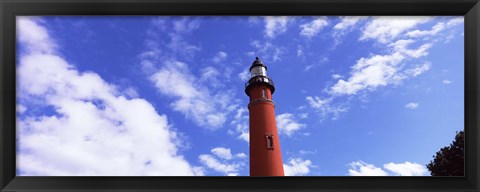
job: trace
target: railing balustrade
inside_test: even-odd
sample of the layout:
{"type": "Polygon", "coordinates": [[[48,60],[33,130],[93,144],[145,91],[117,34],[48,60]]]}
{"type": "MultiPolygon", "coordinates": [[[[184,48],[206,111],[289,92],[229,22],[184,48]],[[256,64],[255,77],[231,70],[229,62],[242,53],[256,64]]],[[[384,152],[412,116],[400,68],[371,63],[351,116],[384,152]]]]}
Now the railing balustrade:
{"type": "Polygon", "coordinates": [[[245,87],[249,86],[251,84],[258,83],[262,83],[262,82],[270,84],[272,86],[274,86],[274,84],[273,80],[268,77],[264,76],[257,76],[252,78],[247,82],[245,83],[245,87]]]}

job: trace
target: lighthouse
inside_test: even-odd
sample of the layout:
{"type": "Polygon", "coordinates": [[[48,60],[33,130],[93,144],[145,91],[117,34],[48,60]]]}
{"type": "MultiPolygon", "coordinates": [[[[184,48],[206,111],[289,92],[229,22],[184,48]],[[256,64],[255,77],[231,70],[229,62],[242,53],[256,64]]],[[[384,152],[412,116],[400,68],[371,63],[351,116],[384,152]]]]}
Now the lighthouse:
{"type": "Polygon", "coordinates": [[[275,104],[272,99],[272,96],[275,90],[274,82],[267,75],[267,68],[257,57],[250,68],[251,77],[245,85],[245,92],[250,98],[248,106],[249,111],[250,141],[250,176],[284,176],[283,165],[279,140],[275,117],[275,104]]]}

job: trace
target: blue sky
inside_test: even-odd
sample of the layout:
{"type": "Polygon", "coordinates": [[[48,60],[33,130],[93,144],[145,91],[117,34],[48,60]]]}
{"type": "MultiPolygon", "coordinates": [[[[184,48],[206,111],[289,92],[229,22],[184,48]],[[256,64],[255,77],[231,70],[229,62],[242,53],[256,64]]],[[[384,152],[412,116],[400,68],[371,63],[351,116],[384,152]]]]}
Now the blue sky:
{"type": "Polygon", "coordinates": [[[257,55],[268,67],[268,74],[275,82],[276,90],[273,96],[286,175],[307,176],[387,175],[391,176],[430,175],[425,166],[440,148],[449,144],[454,138],[455,132],[464,129],[464,34],[463,17],[231,17],[101,16],[46,16],[42,17],[17,17],[17,175],[61,175],[140,176],[167,175],[248,176],[248,98],[244,92],[244,84],[249,78],[249,67],[257,55]]]}

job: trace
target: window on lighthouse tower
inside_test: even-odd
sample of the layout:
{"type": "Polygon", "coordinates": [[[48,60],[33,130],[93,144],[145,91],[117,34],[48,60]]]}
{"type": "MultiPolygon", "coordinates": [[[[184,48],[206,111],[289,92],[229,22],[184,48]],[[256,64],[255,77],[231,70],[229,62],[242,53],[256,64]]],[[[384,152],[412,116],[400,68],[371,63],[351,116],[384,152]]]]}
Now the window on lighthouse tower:
{"type": "Polygon", "coordinates": [[[271,134],[267,134],[266,137],[266,141],[267,149],[271,149],[275,148],[273,146],[273,135],[271,134]]]}

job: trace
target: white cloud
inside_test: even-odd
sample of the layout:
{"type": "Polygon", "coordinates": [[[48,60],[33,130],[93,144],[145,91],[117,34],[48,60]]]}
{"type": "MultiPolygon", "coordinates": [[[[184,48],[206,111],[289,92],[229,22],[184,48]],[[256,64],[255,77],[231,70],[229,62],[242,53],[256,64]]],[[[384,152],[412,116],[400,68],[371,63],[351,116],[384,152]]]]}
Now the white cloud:
{"type": "Polygon", "coordinates": [[[232,159],[232,155],[230,149],[228,148],[218,147],[213,149],[210,151],[218,157],[227,160],[232,159]]]}
{"type": "Polygon", "coordinates": [[[265,26],[265,35],[270,38],[274,38],[277,35],[283,33],[287,30],[287,26],[289,19],[287,16],[266,16],[265,18],[264,16],[265,26]]]}
{"type": "Polygon", "coordinates": [[[399,53],[412,58],[417,58],[428,55],[428,49],[431,48],[432,44],[428,43],[421,45],[418,49],[414,50],[409,49],[406,47],[415,41],[411,40],[399,40],[395,42],[388,45],[391,47],[393,47],[393,50],[395,53],[399,53]]]}
{"type": "Polygon", "coordinates": [[[247,158],[248,156],[244,153],[239,153],[235,155],[237,156],[235,157],[240,158],[247,158]]]}
{"type": "Polygon", "coordinates": [[[248,19],[248,23],[255,24],[256,24],[261,21],[261,17],[257,16],[249,16],[248,19]]]}
{"type": "Polygon", "coordinates": [[[325,99],[315,96],[314,97],[310,96],[307,96],[306,99],[309,104],[309,106],[315,109],[321,116],[321,120],[324,120],[326,117],[331,116],[331,119],[334,120],[338,119],[341,113],[344,113],[348,111],[348,108],[343,105],[345,104],[339,104],[333,103],[333,101],[334,97],[332,97],[325,99]]]}
{"type": "Polygon", "coordinates": [[[464,18],[463,16],[460,16],[456,17],[452,19],[449,20],[446,25],[448,26],[446,27],[451,27],[456,25],[464,23],[464,18]]]}
{"type": "Polygon", "coordinates": [[[330,102],[330,100],[328,99],[322,99],[318,97],[315,97],[307,96],[306,99],[310,106],[314,108],[320,108],[325,106],[329,104],[330,102]]]}
{"type": "Polygon", "coordinates": [[[245,53],[248,57],[252,57],[252,59],[255,55],[255,52],[254,51],[250,51],[245,53]]]}
{"type": "Polygon", "coordinates": [[[238,134],[237,138],[246,141],[248,144],[249,140],[249,115],[247,109],[242,107],[243,108],[237,108],[236,115],[235,115],[233,120],[230,123],[230,125],[232,125],[236,128],[233,130],[229,130],[231,134],[238,134]]]}
{"type": "Polygon", "coordinates": [[[384,168],[389,171],[393,172],[395,175],[404,176],[425,176],[428,172],[426,168],[424,166],[417,163],[413,163],[406,161],[408,162],[400,163],[396,164],[391,162],[391,163],[384,164],[384,168]]]}
{"type": "Polygon", "coordinates": [[[200,24],[197,20],[193,20],[189,18],[191,17],[181,17],[181,19],[176,20],[173,24],[173,28],[175,32],[182,33],[189,33],[199,28],[200,24]]]}
{"type": "Polygon", "coordinates": [[[396,16],[382,16],[378,17],[372,17],[372,20],[366,24],[365,28],[362,33],[360,40],[365,40],[372,39],[376,40],[381,43],[388,43],[395,39],[403,33],[419,24],[427,22],[431,19],[431,17],[419,16],[404,16],[400,17],[396,16]]]}
{"type": "Polygon", "coordinates": [[[203,154],[199,156],[200,161],[209,168],[214,170],[218,172],[221,172],[227,175],[230,174],[238,174],[235,172],[238,172],[240,166],[236,164],[229,164],[220,162],[219,160],[212,156],[207,154],[203,154]]]}
{"type": "Polygon", "coordinates": [[[219,63],[223,61],[225,61],[228,56],[229,55],[225,52],[222,51],[218,52],[212,60],[215,63],[219,63]]]}
{"type": "Polygon", "coordinates": [[[431,66],[431,64],[427,62],[428,63],[421,64],[423,65],[418,65],[413,68],[405,70],[405,73],[413,77],[415,77],[429,70],[431,66]]]}
{"type": "Polygon", "coordinates": [[[407,36],[412,37],[431,36],[433,36],[446,29],[462,23],[463,23],[464,19],[461,17],[457,17],[452,19],[451,19],[446,23],[442,22],[438,23],[431,28],[433,29],[427,30],[416,30],[406,33],[407,36]]]}
{"type": "Polygon", "coordinates": [[[239,175],[239,171],[244,168],[246,159],[245,158],[247,157],[245,153],[239,153],[233,156],[230,148],[216,147],[210,151],[216,156],[220,158],[220,160],[209,154],[201,154],[199,157],[200,162],[208,168],[218,172],[222,173],[227,176],[235,176],[239,175]]]}
{"type": "Polygon", "coordinates": [[[301,155],[314,154],[317,152],[315,151],[310,151],[304,150],[300,150],[299,153],[301,155]]]}
{"type": "Polygon", "coordinates": [[[185,118],[193,119],[197,125],[212,129],[216,129],[220,127],[225,123],[228,112],[225,102],[230,96],[225,93],[221,94],[227,98],[219,99],[212,99],[215,97],[220,95],[214,95],[206,88],[199,84],[196,79],[189,71],[188,66],[184,63],[177,61],[166,61],[163,67],[157,71],[157,72],[150,76],[150,80],[154,83],[159,92],[166,95],[174,97],[176,99],[171,105],[174,110],[182,113],[187,117],[185,118]]]}
{"type": "Polygon", "coordinates": [[[272,57],[272,61],[274,62],[278,61],[281,61],[281,57],[280,56],[284,54],[284,50],[282,48],[278,48],[278,47],[274,49],[274,52],[272,57]]]}
{"type": "Polygon", "coordinates": [[[335,25],[334,28],[336,30],[345,30],[353,26],[358,22],[361,20],[369,18],[365,16],[343,16],[341,17],[340,18],[340,22],[335,25]]]}
{"type": "Polygon", "coordinates": [[[241,133],[238,137],[238,138],[243,140],[247,142],[248,144],[249,140],[249,131],[241,131],[241,133]]]}
{"type": "Polygon", "coordinates": [[[321,56],[323,57],[316,59],[315,59],[316,61],[315,62],[306,64],[305,67],[304,71],[308,71],[313,68],[315,67],[319,67],[322,63],[326,63],[330,61],[328,57],[321,56]]]}
{"type": "Polygon", "coordinates": [[[293,158],[289,160],[288,164],[283,164],[284,172],[285,176],[300,176],[308,174],[310,172],[310,168],[315,167],[311,164],[313,163],[309,160],[304,160],[301,158],[293,158]]]}
{"type": "MultiPolygon", "coordinates": [[[[200,78],[199,78],[197,83],[200,83],[207,84],[211,87],[215,89],[216,88],[225,87],[224,83],[221,81],[229,78],[225,77],[220,76],[223,74],[216,68],[211,66],[210,66],[206,67],[205,67],[200,70],[200,78]]],[[[226,72],[223,73],[226,74],[226,72]]]]}
{"type": "Polygon", "coordinates": [[[347,81],[340,79],[331,89],[334,94],[346,94],[351,95],[355,94],[361,90],[369,88],[369,89],[373,89],[379,86],[383,86],[388,84],[390,80],[394,80],[396,76],[397,70],[393,65],[397,65],[399,61],[403,60],[403,56],[399,54],[395,54],[391,55],[383,56],[377,55],[370,58],[362,58],[356,62],[358,63],[352,67],[353,69],[351,73],[352,75],[347,81]]]}
{"type": "Polygon", "coordinates": [[[445,23],[439,23],[434,26],[433,26],[431,30],[417,30],[411,31],[405,34],[408,35],[406,36],[413,37],[428,36],[432,36],[437,34],[439,32],[445,29],[445,23]]]}
{"type": "Polygon", "coordinates": [[[52,53],[57,46],[54,41],[54,40],[49,37],[48,30],[39,24],[42,22],[40,18],[32,17],[26,17],[20,16],[16,17],[17,35],[19,41],[23,43],[22,46],[26,46],[28,53],[52,53]]]}
{"type": "Polygon", "coordinates": [[[34,98],[44,101],[42,105],[30,104],[36,107],[51,107],[55,110],[53,115],[27,116],[18,122],[18,140],[17,167],[20,171],[20,175],[57,176],[136,176],[167,175],[190,175],[201,174],[184,159],[178,152],[181,142],[178,137],[178,133],[168,123],[166,116],[158,114],[155,108],[146,100],[139,98],[128,99],[112,85],[104,81],[98,74],[91,72],[81,72],[77,70],[63,58],[54,54],[56,45],[46,46],[35,45],[48,45],[54,41],[50,37],[46,28],[27,17],[22,17],[22,22],[31,23],[26,27],[19,25],[18,32],[28,37],[33,36],[27,33],[35,33],[42,34],[40,38],[20,38],[20,44],[30,47],[36,47],[20,57],[18,66],[19,94],[20,102],[34,98]],[[36,26],[34,31],[31,26],[36,26]]]}
{"type": "Polygon", "coordinates": [[[16,104],[16,112],[19,113],[24,113],[27,109],[27,107],[23,105],[20,104],[16,104]]]}
{"type": "Polygon", "coordinates": [[[237,127],[236,128],[237,133],[241,134],[237,137],[247,142],[248,144],[249,140],[249,115],[246,109],[244,108],[240,108],[239,110],[238,108],[237,115],[235,116],[235,120],[231,123],[235,123],[237,127]]]}
{"type": "Polygon", "coordinates": [[[348,171],[348,175],[353,176],[425,176],[428,172],[425,166],[415,163],[408,162],[401,163],[395,163],[391,162],[383,165],[383,169],[375,166],[371,164],[366,163],[362,161],[357,161],[349,164],[350,168],[348,171]]]}
{"type": "Polygon", "coordinates": [[[334,79],[339,79],[343,77],[342,75],[337,74],[333,74],[332,77],[334,79]]]}
{"type": "Polygon", "coordinates": [[[297,116],[299,116],[299,118],[304,119],[308,118],[308,113],[301,113],[297,116]]]}
{"type": "Polygon", "coordinates": [[[130,87],[126,88],[123,92],[124,94],[130,98],[135,98],[139,97],[139,95],[137,91],[134,87],[130,87]]]}
{"type": "MultiPolygon", "coordinates": [[[[152,18],[150,27],[147,31],[148,38],[144,41],[148,49],[143,53],[149,53],[145,55],[140,54],[143,64],[147,64],[146,60],[154,63],[147,63],[150,64],[157,63],[156,60],[176,60],[171,58],[178,56],[182,58],[182,60],[191,60],[197,52],[201,51],[201,47],[186,40],[195,30],[199,28],[200,24],[199,20],[188,16],[184,16],[180,17],[160,17],[152,18]]],[[[152,68],[147,68],[144,70],[151,73],[152,68]]]]}
{"type": "Polygon", "coordinates": [[[210,66],[203,68],[201,71],[201,75],[200,79],[204,80],[205,79],[212,79],[220,75],[220,72],[215,68],[211,66],[210,66]]]}
{"type": "Polygon", "coordinates": [[[205,169],[203,167],[195,166],[193,168],[194,175],[197,176],[204,176],[205,174],[205,169]]]}
{"type": "Polygon", "coordinates": [[[405,107],[409,109],[416,109],[417,108],[419,104],[417,103],[412,102],[405,105],[405,107]]]}
{"type": "Polygon", "coordinates": [[[404,62],[410,59],[422,57],[428,54],[428,50],[431,46],[431,44],[426,44],[422,45],[417,49],[408,49],[407,46],[414,42],[411,40],[400,40],[388,45],[393,48],[391,54],[385,55],[374,55],[368,58],[360,58],[352,68],[351,75],[348,80],[339,79],[337,83],[330,88],[332,94],[344,95],[342,94],[353,95],[365,89],[371,90],[375,90],[377,87],[384,86],[391,84],[396,84],[408,77],[414,77],[426,71],[430,68],[430,64],[428,62],[420,66],[416,66],[411,69],[403,69],[405,64],[404,62]]]}
{"type": "Polygon", "coordinates": [[[449,80],[443,80],[442,82],[445,84],[450,84],[452,82],[449,80]]]}
{"type": "Polygon", "coordinates": [[[250,74],[248,70],[245,70],[240,73],[238,75],[241,80],[247,82],[245,81],[249,80],[250,76],[250,74]]]}
{"type": "Polygon", "coordinates": [[[280,45],[273,44],[269,41],[262,42],[258,40],[253,40],[250,44],[255,50],[253,53],[257,54],[264,63],[267,62],[273,62],[280,61],[283,59],[281,57],[283,54],[289,50],[285,47],[280,45]]]}
{"type": "Polygon", "coordinates": [[[284,114],[277,115],[276,119],[278,130],[280,134],[285,134],[288,136],[290,136],[295,132],[301,129],[306,127],[306,124],[304,124],[298,123],[293,115],[294,114],[286,113],[282,113],[284,114]]]}
{"type": "MultiPolygon", "coordinates": [[[[416,60],[428,55],[430,49],[434,44],[431,42],[424,42],[420,45],[413,39],[401,39],[401,37],[406,37],[409,31],[418,25],[429,21],[432,17],[373,17],[373,19],[367,23],[363,29],[360,40],[374,39],[380,42],[379,46],[385,46],[384,54],[371,54],[370,56],[359,58],[351,68],[349,75],[345,77],[339,74],[333,74],[332,78],[337,80],[333,85],[326,88],[327,99],[320,99],[320,97],[307,97],[307,103],[319,113],[323,119],[331,113],[334,119],[338,118],[338,114],[349,110],[343,104],[336,104],[332,102],[338,97],[347,95],[356,95],[360,93],[360,99],[363,100],[362,97],[368,91],[373,91],[380,87],[391,85],[400,85],[404,80],[416,77],[430,70],[431,66],[430,62],[424,61],[420,64],[415,64],[416,60]],[[418,46],[415,48],[408,48],[413,45],[418,46]]],[[[363,18],[352,18],[351,22],[347,20],[336,26],[337,30],[333,34],[336,39],[334,47],[340,42],[339,37],[343,31],[356,23],[363,18]]],[[[454,18],[449,21],[452,26],[461,22],[462,18],[454,18]]]]}
{"type": "Polygon", "coordinates": [[[240,174],[236,173],[228,173],[227,176],[238,176],[240,174]]]}
{"type": "Polygon", "coordinates": [[[301,30],[300,35],[310,38],[314,36],[323,28],[328,25],[328,22],[327,17],[320,17],[316,19],[309,23],[303,24],[300,26],[301,30]]]}
{"type": "Polygon", "coordinates": [[[348,171],[348,175],[353,176],[388,176],[388,173],[380,168],[373,166],[375,165],[364,163],[366,162],[361,161],[357,161],[349,164],[350,168],[348,171]]]}
{"type": "Polygon", "coordinates": [[[340,18],[340,22],[336,24],[333,28],[332,35],[334,42],[333,47],[332,45],[331,49],[335,49],[337,45],[338,45],[342,42],[343,38],[344,35],[352,31],[355,25],[356,24],[361,20],[367,19],[369,17],[363,16],[343,16],[341,17],[340,18]]]}
{"type": "Polygon", "coordinates": [[[168,45],[168,49],[169,48],[173,51],[174,55],[175,53],[179,54],[184,57],[191,57],[196,54],[195,53],[200,51],[201,49],[200,47],[187,43],[181,35],[177,34],[171,34],[171,40],[168,45]]]}
{"type": "Polygon", "coordinates": [[[297,56],[300,57],[304,56],[304,54],[303,47],[300,45],[298,45],[297,48],[297,56]]]}

